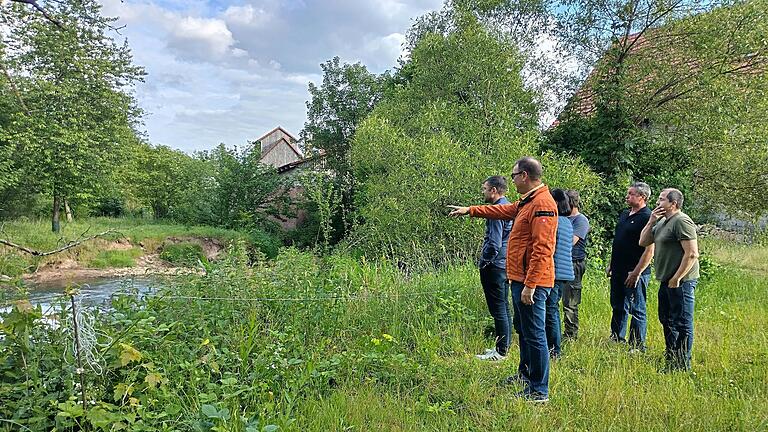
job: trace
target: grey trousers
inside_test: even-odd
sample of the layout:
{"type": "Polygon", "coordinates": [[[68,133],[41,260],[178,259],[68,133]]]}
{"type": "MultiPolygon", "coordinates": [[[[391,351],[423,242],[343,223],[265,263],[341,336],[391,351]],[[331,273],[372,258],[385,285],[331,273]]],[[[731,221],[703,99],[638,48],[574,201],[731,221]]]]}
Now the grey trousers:
{"type": "Polygon", "coordinates": [[[581,302],[582,280],[585,271],[586,263],[585,259],[573,261],[574,273],[575,277],[573,281],[568,281],[563,284],[562,300],[563,304],[563,315],[564,327],[563,338],[577,339],[579,327],[578,307],[581,302]]]}

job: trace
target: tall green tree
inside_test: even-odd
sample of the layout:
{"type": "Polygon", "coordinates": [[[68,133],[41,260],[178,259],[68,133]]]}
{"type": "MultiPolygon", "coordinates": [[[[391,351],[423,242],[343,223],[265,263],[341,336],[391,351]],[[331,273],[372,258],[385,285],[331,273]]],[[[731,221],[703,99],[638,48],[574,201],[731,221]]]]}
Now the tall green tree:
{"type": "Polygon", "coordinates": [[[727,212],[736,213],[755,209],[750,200],[734,200],[723,197],[723,174],[727,171],[732,182],[749,185],[753,194],[763,185],[762,175],[742,157],[745,146],[753,149],[751,160],[759,162],[760,146],[766,139],[765,130],[755,126],[752,110],[765,104],[768,55],[766,0],[687,2],[659,2],[635,0],[619,4],[602,0],[565,1],[559,18],[562,49],[592,63],[593,69],[560,118],[560,124],[548,133],[550,148],[579,155],[600,173],[615,181],[631,177],[644,180],[657,187],[676,186],[699,198],[699,202],[718,201],[727,212]],[[725,159],[734,161],[723,169],[716,169],[725,159]]]}
{"type": "Polygon", "coordinates": [[[274,229],[274,222],[269,219],[281,219],[291,213],[287,191],[293,185],[290,178],[280,176],[274,167],[260,163],[260,144],[251,142],[243,149],[237,147],[227,148],[222,144],[204,156],[213,166],[215,187],[213,201],[213,211],[217,224],[224,227],[250,229],[254,228],[267,229],[274,229]]]}
{"type": "Polygon", "coordinates": [[[308,84],[311,98],[307,103],[307,120],[301,133],[306,153],[315,154],[324,158],[325,164],[333,173],[333,183],[336,193],[341,195],[340,209],[335,218],[336,230],[340,236],[344,235],[349,227],[354,183],[350,153],[352,139],[360,123],[366,118],[383,96],[384,86],[388,78],[387,74],[379,76],[369,72],[365,66],[360,63],[349,64],[341,62],[338,56],[320,65],[323,72],[323,82],[318,86],[313,83],[308,84]]]}
{"type": "MultiPolygon", "coordinates": [[[[523,60],[516,46],[489,33],[470,12],[458,15],[450,33],[426,33],[414,47],[409,62],[404,65],[398,75],[405,78],[374,110],[358,130],[353,141],[352,158],[358,189],[356,195],[359,220],[349,241],[368,255],[389,257],[409,267],[434,266],[450,261],[475,258],[475,248],[481,244],[482,226],[477,223],[447,219],[446,204],[479,203],[481,182],[490,175],[509,174],[517,157],[539,154],[538,110],[533,93],[525,88],[521,75],[523,60]]],[[[587,196],[600,180],[577,159],[564,159],[542,154],[547,182],[560,186],[579,186],[587,196]]]]}
{"type": "Polygon", "coordinates": [[[7,33],[3,35],[6,45],[4,65],[17,88],[20,102],[12,116],[11,127],[4,130],[4,140],[15,144],[24,158],[21,164],[25,187],[49,193],[52,197],[52,230],[58,232],[60,211],[65,199],[88,199],[93,197],[104,177],[125,157],[125,143],[135,138],[140,112],[131,93],[131,86],[144,76],[143,70],[133,64],[127,44],[120,45],[109,35],[114,19],[101,17],[99,4],[92,0],[74,2],[52,2],[46,4],[47,12],[60,25],[55,25],[47,18],[18,4],[2,4],[2,12],[9,24],[7,33]]]}

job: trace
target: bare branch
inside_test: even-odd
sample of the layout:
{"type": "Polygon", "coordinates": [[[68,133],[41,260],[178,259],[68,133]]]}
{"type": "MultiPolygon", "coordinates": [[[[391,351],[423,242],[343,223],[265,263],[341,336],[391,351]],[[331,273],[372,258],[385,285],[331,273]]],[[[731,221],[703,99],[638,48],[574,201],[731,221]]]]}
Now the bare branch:
{"type": "Polygon", "coordinates": [[[16,2],[30,5],[41,13],[46,19],[54,24],[59,28],[64,29],[63,25],[56,19],[52,16],[42,7],[38,4],[36,0],[9,0],[12,2],[16,2]]]}
{"type": "Polygon", "coordinates": [[[43,252],[25,247],[4,239],[0,239],[0,244],[20,250],[34,256],[41,256],[39,257],[47,256],[59,253],[75,247],[85,242],[111,234],[118,234],[124,237],[120,232],[110,229],[110,230],[85,238],[81,237],[86,233],[84,233],[76,240],[68,242],[67,244],[51,251],[43,252]]]}

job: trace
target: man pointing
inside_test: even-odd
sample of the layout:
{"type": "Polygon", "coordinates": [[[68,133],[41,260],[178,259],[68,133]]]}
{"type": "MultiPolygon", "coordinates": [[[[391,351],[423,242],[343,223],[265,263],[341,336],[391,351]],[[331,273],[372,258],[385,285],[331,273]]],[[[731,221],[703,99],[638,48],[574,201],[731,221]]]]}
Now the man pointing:
{"type": "Polygon", "coordinates": [[[520,361],[517,374],[508,378],[507,382],[521,381],[525,386],[519,396],[535,402],[548,402],[549,355],[545,329],[546,301],[554,284],[555,276],[553,259],[556,242],[557,220],[557,207],[546,185],[541,182],[542,167],[539,161],[531,157],[523,157],[516,162],[511,176],[520,199],[512,204],[463,207],[453,206],[450,215],[455,217],[465,215],[489,219],[514,220],[508,243],[506,269],[513,297],[514,314],[513,325],[519,335],[520,361]]]}

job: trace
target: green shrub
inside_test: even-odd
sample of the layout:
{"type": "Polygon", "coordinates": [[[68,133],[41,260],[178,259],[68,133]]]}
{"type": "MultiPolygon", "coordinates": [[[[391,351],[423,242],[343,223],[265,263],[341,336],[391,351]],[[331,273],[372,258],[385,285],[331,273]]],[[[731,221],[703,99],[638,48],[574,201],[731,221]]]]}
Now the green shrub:
{"type": "Polygon", "coordinates": [[[256,229],[249,231],[249,240],[253,248],[258,250],[269,258],[271,259],[276,257],[283,242],[275,235],[256,229]]]}
{"type": "Polygon", "coordinates": [[[193,267],[197,265],[198,261],[207,262],[207,258],[205,257],[201,244],[190,242],[182,242],[180,243],[166,243],[163,247],[160,258],[170,263],[180,265],[193,267]]]}
{"type": "MultiPolygon", "coordinates": [[[[434,34],[427,36],[416,46],[407,69],[411,79],[406,85],[398,87],[378,105],[357,130],[352,148],[352,159],[357,190],[356,195],[357,220],[349,243],[356,246],[369,258],[387,257],[408,268],[435,268],[450,262],[474,260],[483,235],[483,223],[466,219],[449,219],[447,205],[482,204],[481,184],[489,175],[510,175],[516,159],[528,155],[538,155],[544,167],[544,181],[552,187],[579,189],[588,203],[601,181],[580,159],[539,152],[540,136],[536,126],[537,112],[532,94],[524,87],[520,73],[522,66],[520,54],[511,44],[501,42],[471,19],[467,19],[456,32],[447,36],[434,34]]],[[[516,194],[510,180],[510,199],[515,200],[516,194]]]]}

